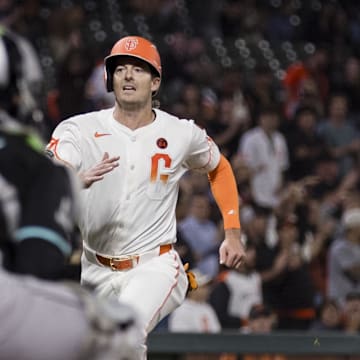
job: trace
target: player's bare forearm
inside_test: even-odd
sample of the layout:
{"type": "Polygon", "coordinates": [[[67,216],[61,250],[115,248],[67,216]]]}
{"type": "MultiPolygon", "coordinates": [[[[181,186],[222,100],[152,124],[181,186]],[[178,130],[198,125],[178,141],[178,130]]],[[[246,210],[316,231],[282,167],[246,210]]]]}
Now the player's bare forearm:
{"type": "Polygon", "coordinates": [[[104,175],[110,172],[115,168],[119,166],[118,160],[120,160],[118,156],[114,157],[110,157],[106,151],[103,157],[99,163],[88,169],[83,171],[78,174],[82,184],[84,188],[88,188],[95,182],[102,180],[104,177],[104,175]]]}
{"type": "Polygon", "coordinates": [[[245,258],[245,250],[243,245],[241,241],[241,229],[231,229],[225,229],[225,238],[220,247],[219,252],[220,260],[220,264],[233,268],[239,268],[243,262],[245,258]]]}

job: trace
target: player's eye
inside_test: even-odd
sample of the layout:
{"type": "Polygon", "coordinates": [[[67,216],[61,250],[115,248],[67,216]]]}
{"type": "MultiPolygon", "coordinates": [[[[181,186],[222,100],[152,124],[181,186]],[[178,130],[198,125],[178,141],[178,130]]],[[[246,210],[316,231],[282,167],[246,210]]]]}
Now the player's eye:
{"type": "Polygon", "coordinates": [[[116,73],[120,73],[124,71],[125,71],[125,67],[123,66],[117,66],[115,70],[116,73]]]}

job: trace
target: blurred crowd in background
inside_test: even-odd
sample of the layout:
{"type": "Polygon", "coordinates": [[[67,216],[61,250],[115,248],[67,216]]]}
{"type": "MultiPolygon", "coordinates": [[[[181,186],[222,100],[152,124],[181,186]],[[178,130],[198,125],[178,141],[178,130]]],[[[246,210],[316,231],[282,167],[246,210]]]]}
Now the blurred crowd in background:
{"type": "Polygon", "coordinates": [[[37,127],[46,142],[57,123],[68,117],[82,112],[113,106],[114,98],[105,91],[102,62],[114,42],[122,36],[135,34],[146,37],[157,44],[162,57],[163,75],[161,90],[157,97],[161,108],[183,118],[189,118],[205,129],[232,163],[241,197],[241,223],[248,256],[243,268],[238,271],[221,268],[218,264],[218,247],[222,239],[220,215],[210,194],[207,177],[191,172],[182,179],[178,207],[178,249],[185,262],[189,262],[198,275],[199,290],[189,293],[185,303],[161,326],[172,331],[218,332],[222,329],[240,329],[245,332],[281,330],[333,330],[355,333],[360,331],[360,26],[360,2],[353,0],[261,0],[102,0],[26,0],[0,0],[1,41],[0,46],[0,107],[24,122],[37,127]],[[13,75],[21,73],[23,81],[12,82],[13,75]]]}

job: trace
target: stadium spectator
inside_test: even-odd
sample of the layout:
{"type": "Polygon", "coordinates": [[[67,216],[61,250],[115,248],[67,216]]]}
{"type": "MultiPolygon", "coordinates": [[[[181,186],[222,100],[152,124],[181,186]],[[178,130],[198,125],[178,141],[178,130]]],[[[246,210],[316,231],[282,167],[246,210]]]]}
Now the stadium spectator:
{"type": "Polygon", "coordinates": [[[283,221],[278,224],[278,228],[280,252],[286,259],[286,270],[284,274],[281,283],[278,287],[278,296],[277,303],[273,304],[278,312],[278,325],[279,329],[307,329],[313,320],[315,315],[314,308],[315,293],[314,285],[310,275],[308,264],[301,251],[301,247],[299,241],[299,230],[297,224],[292,222],[291,218],[283,221]]]}
{"type": "Polygon", "coordinates": [[[251,180],[252,195],[255,203],[260,206],[272,208],[278,204],[280,191],[283,185],[283,176],[289,165],[288,150],[285,138],[278,130],[280,119],[279,113],[273,108],[266,108],[261,110],[258,121],[258,126],[245,132],[240,139],[238,153],[244,158],[245,162],[251,169],[252,173],[251,180]]]}
{"type": "Polygon", "coordinates": [[[309,175],[313,175],[316,163],[319,158],[325,151],[325,144],[317,132],[317,127],[319,119],[318,114],[314,108],[310,107],[302,107],[297,110],[295,114],[292,127],[287,137],[287,142],[289,150],[290,162],[289,174],[292,180],[298,180],[309,175]]]}
{"type": "Polygon", "coordinates": [[[196,269],[191,270],[195,276],[198,286],[197,290],[189,291],[182,305],[169,315],[169,331],[174,332],[212,333],[216,333],[221,331],[221,326],[216,313],[211,305],[207,302],[212,284],[212,281],[210,277],[202,273],[196,269]]]}
{"type": "Polygon", "coordinates": [[[114,102],[114,94],[107,92],[104,86],[104,75],[103,64],[100,62],[94,66],[89,77],[86,81],[85,88],[85,94],[86,108],[89,110],[99,110],[104,108],[108,108],[112,106],[114,102]]]}
{"type": "Polygon", "coordinates": [[[343,320],[342,308],[339,304],[335,299],[325,298],[319,306],[317,310],[317,314],[316,318],[312,324],[310,328],[311,331],[342,331],[344,327],[343,320]]]}
{"type": "Polygon", "coordinates": [[[337,299],[343,305],[347,295],[353,292],[360,292],[360,207],[355,207],[344,212],[342,219],[342,223],[344,230],[343,234],[334,241],[330,248],[329,255],[329,263],[328,294],[329,296],[337,299]]]}
{"type": "Polygon", "coordinates": [[[256,250],[254,244],[246,242],[246,259],[240,269],[236,270],[223,269],[220,273],[214,284],[210,294],[209,301],[216,312],[223,329],[240,329],[247,321],[249,316],[250,310],[254,304],[262,303],[262,295],[260,274],[255,270],[256,258],[256,250]]]}
{"type": "Polygon", "coordinates": [[[343,94],[332,94],[329,100],[328,113],[328,117],[320,126],[320,136],[323,138],[331,153],[339,162],[339,171],[342,178],[354,165],[354,157],[359,155],[360,149],[360,137],[358,132],[355,127],[352,125],[348,116],[348,98],[343,94]]]}
{"type": "Polygon", "coordinates": [[[353,124],[357,126],[358,130],[360,130],[359,124],[360,116],[360,60],[358,56],[353,55],[346,58],[345,62],[344,67],[338,78],[334,80],[333,88],[341,92],[345,95],[348,100],[348,112],[349,118],[353,124]]]}
{"type": "Polygon", "coordinates": [[[329,55],[327,49],[323,47],[317,48],[302,61],[297,61],[290,64],[286,70],[282,82],[285,92],[284,109],[286,118],[292,119],[297,109],[303,103],[303,97],[309,96],[313,97],[310,104],[308,103],[309,99],[305,99],[306,105],[318,105],[314,107],[319,111],[318,107],[320,102],[320,107],[325,104],[329,91],[329,79],[327,71],[329,60],[329,55]]]}
{"type": "Polygon", "coordinates": [[[344,322],[344,331],[349,334],[360,334],[360,292],[351,292],[347,294],[343,307],[345,324],[344,322]]]}
{"type": "Polygon", "coordinates": [[[254,70],[251,77],[249,76],[245,82],[244,80],[244,97],[248,105],[252,123],[258,118],[259,114],[259,110],[263,108],[269,107],[275,104],[280,105],[280,97],[281,99],[280,91],[281,89],[278,85],[274,78],[270,68],[265,65],[258,65],[254,70]]]}
{"type": "Polygon", "coordinates": [[[249,122],[249,113],[245,101],[241,92],[237,92],[234,96],[220,99],[219,104],[219,113],[217,118],[218,128],[216,132],[212,136],[226,156],[230,158],[236,153],[238,145],[238,140],[242,132],[247,126],[249,122]]]}
{"type": "MultiPolygon", "coordinates": [[[[242,332],[248,334],[269,334],[273,332],[276,328],[277,324],[277,317],[275,312],[268,306],[262,303],[253,305],[250,311],[247,325],[241,329],[242,332]]],[[[245,354],[238,357],[235,355],[228,354],[227,356],[222,356],[219,360],[284,360],[289,359],[281,354],[270,354],[264,353],[262,354],[245,354]]]]}
{"type": "Polygon", "coordinates": [[[220,234],[216,223],[210,219],[211,211],[211,207],[209,198],[207,194],[194,194],[192,197],[188,214],[178,225],[179,232],[184,240],[190,248],[195,258],[195,267],[199,269],[204,274],[213,279],[219,272],[218,258],[218,253],[220,234]]]}
{"type": "Polygon", "coordinates": [[[272,332],[277,326],[277,316],[275,312],[268,306],[262,303],[258,303],[253,305],[250,309],[248,319],[248,324],[242,330],[248,333],[257,333],[261,334],[262,333],[266,334],[272,332]]]}

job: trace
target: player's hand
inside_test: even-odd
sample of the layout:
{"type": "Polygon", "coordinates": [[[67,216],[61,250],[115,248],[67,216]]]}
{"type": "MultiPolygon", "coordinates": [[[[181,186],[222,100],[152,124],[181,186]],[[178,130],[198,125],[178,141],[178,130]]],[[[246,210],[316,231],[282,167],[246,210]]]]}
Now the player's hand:
{"type": "Polygon", "coordinates": [[[99,181],[103,179],[105,174],[111,172],[115,168],[119,166],[118,160],[121,158],[118,156],[109,158],[111,157],[109,155],[106,151],[101,161],[97,164],[87,170],[83,171],[78,174],[82,183],[84,188],[88,188],[95,182],[99,181]]]}
{"type": "Polygon", "coordinates": [[[241,241],[241,234],[240,229],[226,229],[225,232],[225,238],[221,245],[219,250],[220,260],[220,264],[224,265],[228,267],[237,269],[241,266],[245,259],[245,252],[244,247],[241,241]]]}

